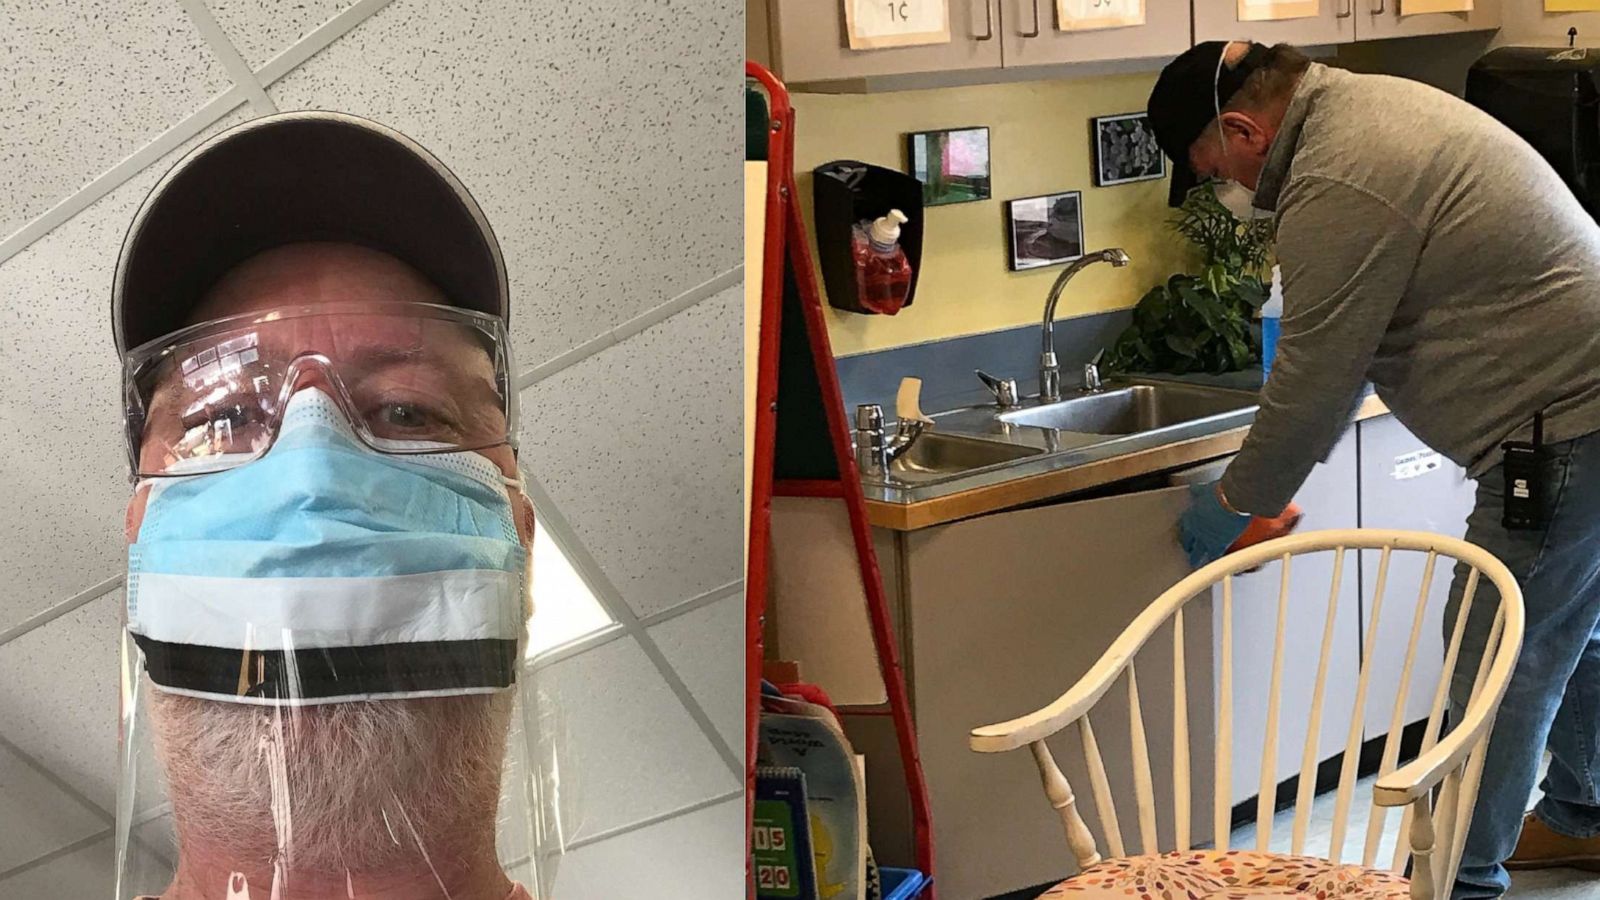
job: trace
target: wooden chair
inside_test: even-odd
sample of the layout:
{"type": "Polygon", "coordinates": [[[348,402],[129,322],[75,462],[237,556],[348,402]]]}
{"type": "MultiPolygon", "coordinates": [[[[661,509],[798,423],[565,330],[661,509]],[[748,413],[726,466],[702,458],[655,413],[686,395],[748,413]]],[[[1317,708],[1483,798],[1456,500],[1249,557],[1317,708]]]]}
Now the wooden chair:
{"type": "Polygon", "coordinates": [[[1045,897],[1142,896],[1132,887],[1166,880],[1167,890],[1189,886],[1194,895],[1224,897],[1251,885],[1281,887],[1283,896],[1339,896],[1434,898],[1450,895],[1478,788],[1488,736],[1520,650],[1524,627],[1522,593],[1508,569],[1488,552],[1464,541],[1426,533],[1371,530],[1336,530],[1293,535],[1236,552],[1191,574],[1161,595],[1131,623],[1089,671],[1053,703],[1026,716],[971,731],[970,747],[986,754],[1029,747],[1080,872],[1050,891],[1045,897]],[[1254,853],[1230,853],[1234,643],[1234,581],[1238,575],[1276,562],[1282,565],[1270,686],[1245,695],[1267,704],[1254,853]],[[1382,604],[1393,559],[1402,554],[1426,554],[1398,691],[1376,781],[1362,867],[1340,865],[1354,787],[1382,604]],[[1197,597],[1209,597],[1220,606],[1212,822],[1215,848],[1200,852],[1191,847],[1190,728],[1184,633],[1184,608],[1197,597]],[[1290,615],[1322,616],[1324,623],[1296,797],[1291,856],[1267,855],[1277,790],[1276,759],[1283,689],[1285,623],[1290,615]],[[1171,621],[1172,644],[1148,649],[1173,654],[1173,846],[1158,845],[1150,756],[1134,659],[1159,628],[1171,621]],[[1418,756],[1399,766],[1404,707],[1420,646],[1437,653],[1441,636],[1436,632],[1423,642],[1425,612],[1443,593],[1431,590],[1440,558],[1458,561],[1469,568],[1460,612],[1453,625],[1418,756]],[[1088,716],[1124,673],[1140,845],[1169,853],[1127,857],[1105,764],[1088,716]],[[1376,588],[1365,623],[1359,672],[1329,672],[1333,653],[1334,619],[1351,550],[1378,557],[1376,588]],[[1483,577],[1496,589],[1500,601],[1463,718],[1442,738],[1440,731],[1466,623],[1483,577]],[[1329,853],[1319,857],[1304,856],[1323,725],[1345,729],[1329,853]],[[1110,858],[1104,858],[1077,805],[1074,792],[1044,741],[1075,724],[1095,807],[1110,858]],[[1315,553],[1333,553],[1332,584],[1324,611],[1320,598],[1291,598],[1290,571],[1294,558],[1315,553]],[[1350,722],[1324,723],[1324,700],[1329,677],[1358,677],[1350,722]],[[1399,840],[1389,872],[1374,869],[1388,807],[1405,807],[1399,840]],[[1402,877],[1408,857],[1416,860],[1409,883],[1402,877]]]}

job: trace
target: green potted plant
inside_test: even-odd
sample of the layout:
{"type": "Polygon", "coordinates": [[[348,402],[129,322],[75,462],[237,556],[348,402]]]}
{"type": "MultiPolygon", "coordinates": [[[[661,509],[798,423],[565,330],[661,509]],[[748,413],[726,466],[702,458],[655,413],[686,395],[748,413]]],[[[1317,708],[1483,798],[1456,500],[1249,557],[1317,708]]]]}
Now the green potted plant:
{"type": "Polygon", "coordinates": [[[1107,350],[1104,364],[1111,372],[1222,373],[1240,370],[1260,361],[1261,335],[1254,315],[1267,299],[1268,287],[1264,281],[1270,253],[1271,219],[1242,222],[1219,202],[1210,184],[1191,192],[1171,224],[1176,231],[1199,249],[1203,264],[1200,274],[1178,274],[1151,289],[1134,307],[1132,323],[1107,350]]]}

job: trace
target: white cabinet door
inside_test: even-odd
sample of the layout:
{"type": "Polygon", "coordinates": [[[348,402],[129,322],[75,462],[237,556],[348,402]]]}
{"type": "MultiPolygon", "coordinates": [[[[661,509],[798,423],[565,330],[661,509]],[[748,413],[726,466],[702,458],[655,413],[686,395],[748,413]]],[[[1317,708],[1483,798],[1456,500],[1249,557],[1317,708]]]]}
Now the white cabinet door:
{"type": "MultiPolygon", "coordinates": [[[[1461,538],[1475,498],[1475,483],[1465,478],[1465,471],[1433,453],[1392,416],[1361,422],[1361,527],[1425,531],[1461,538]]],[[[1382,606],[1377,617],[1377,644],[1371,655],[1373,668],[1365,717],[1367,740],[1383,736],[1390,731],[1407,647],[1414,623],[1426,560],[1422,553],[1392,556],[1382,606]]],[[[1419,646],[1401,718],[1402,725],[1425,720],[1441,675],[1443,652],[1442,610],[1453,576],[1451,565],[1436,565],[1419,637],[1419,646]]],[[[1380,552],[1367,550],[1362,566],[1363,629],[1373,619],[1380,552]]]]}
{"type": "Polygon", "coordinates": [[[1405,0],[1353,0],[1356,6],[1356,36],[1358,40],[1365,40],[1445,34],[1472,31],[1487,31],[1499,28],[1501,23],[1501,0],[1474,0],[1474,10],[1466,13],[1429,13],[1405,16],[1405,0]]]}
{"type": "Polygon", "coordinates": [[[1061,31],[1055,0],[1000,0],[1003,59],[1006,68],[1080,62],[1176,56],[1190,47],[1191,9],[1189,0],[1146,0],[1145,25],[1083,31],[1061,31]]]}
{"type": "MultiPolygon", "coordinates": [[[[908,533],[901,567],[912,649],[909,664],[920,749],[930,794],[935,840],[943,864],[938,875],[940,897],[964,900],[1007,893],[1071,875],[1073,863],[1057,817],[1043,795],[1036,766],[1027,750],[998,754],[974,753],[967,744],[970,729],[1030,712],[1054,700],[1080,678],[1149,603],[1190,571],[1176,538],[1175,523],[1188,502],[1185,488],[1172,488],[1000,513],[908,533]]],[[[1172,628],[1163,626],[1135,659],[1151,760],[1159,829],[1172,847],[1174,727],[1172,628]]],[[[1191,779],[1194,841],[1210,838],[1212,734],[1211,726],[1210,611],[1203,597],[1191,604],[1185,630],[1189,722],[1191,779]]],[[[1138,852],[1138,821],[1133,790],[1126,679],[1122,679],[1091,716],[1110,777],[1119,822],[1130,852],[1138,852]]],[[[1075,726],[1049,740],[1053,753],[1078,794],[1080,809],[1098,837],[1103,837],[1075,726]]]]}
{"type": "Polygon", "coordinates": [[[843,0],[766,0],[772,56],[776,73],[789,84],[920,73],[1001,67],[999,0],[948,0],[951,41],[944,44],[857,50],[850,49],[844,19],[843,0]]]}
{"type": "Polygon", "coordinates": [[[1312,17],[1262,22],[1258,21],[1240,22],[1238,14],[1239,0],[1193,0],[1194,38],[1197,42],[1213,40],[1251,40],[1270,45],[1282,42],[1303,46],[1325,45],[1349,42],[1356,40],[1355,5],[1366,0],[1320,0],[1318,15],[1312,17]]]}
{"type": "MultiPolygon", "coordinates": [[[[1282,566],[1276,562],[1260,571],[1235,578],[1233,621],[1234,683],[1231,800],[1236,805],[1258,795],[1266,742],[1267,696],[1271,680],[1282,566]]],[[[1303,757],[1332,584],[1334,554],[1330,552],[1296,558],[1291,565],[1278,735],[1273,786],[1298,774],[1303,757]]],[[[1354,552],[1346,554],[1335,610],[1334,631],[1315,757],[1319,763],[1342,751],[1354,706],[1359,647],[1359,573],[1354,552]]],[[[1324,462],[1316,466],[1294,499],[1304,510],[1300,531],[1355,528],[1358,518],[1356,491],[1357,455],[1356,429],[1351,428],[1324,462]]],[[[1214,630],[1220,671],[1222,594],[1220,587],[1213,591],[1214,630]]]]}

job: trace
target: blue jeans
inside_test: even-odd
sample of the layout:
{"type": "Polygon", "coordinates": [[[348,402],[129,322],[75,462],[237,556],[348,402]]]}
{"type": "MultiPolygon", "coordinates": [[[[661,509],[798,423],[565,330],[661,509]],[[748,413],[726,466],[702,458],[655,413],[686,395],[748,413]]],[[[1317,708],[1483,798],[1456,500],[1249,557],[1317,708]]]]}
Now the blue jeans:
{"type": "MultiPolygon", "coordinates": [[[[1559,834],[1582,838],[1600,833],[1600,654],[1600,433],[1550,447],[1556,459],[1554,512],[1546,530],[1508,531],[1501,524],[1504,495],[1503,473],[1496,466],[1478,482],[1476,506],[1469,519],[1465,539],[1486,549],[1507,565],[1524,591],[1526,630],[1522,651],[1492,731],[1477,802],[1452,897],[1458,900],[1500,897],[1511,883],[1503,862],[1513,853],[1544,749],[1553,756],[1534,815],[1559,834]]],[[[1457,721],[1471,689],[1498,597],[1486,580],[1481,582],[1469,617],[1458,666],[1451,683],[1452,719],[1457,721]]],[[[1444,623],[1448,637],[1464,587],[1465,567],[1458,564],[1444,623]]]]}

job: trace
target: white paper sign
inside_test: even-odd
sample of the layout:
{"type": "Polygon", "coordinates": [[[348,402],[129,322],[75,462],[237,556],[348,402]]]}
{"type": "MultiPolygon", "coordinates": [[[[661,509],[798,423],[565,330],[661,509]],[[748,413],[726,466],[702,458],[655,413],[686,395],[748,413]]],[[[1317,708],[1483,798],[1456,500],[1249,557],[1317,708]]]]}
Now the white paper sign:
{"type": "Polygon", "coordinates": [[[1314,17],[1320,15],[1320,0],[1238,0],[1238,19],[1242,22],[1279,20],[1314,17]]]}
{"type": "Polygon", "coordinates": [[[1429,450],[1418,450],[1395,458],[1391,476],[1396,480],[1407,480],[1422,476],[1443,467],[1443,459],[1439,453],[1429,450]]]}
{"type": "Polygon", "coordinates": [[[1134,26],[1145,24],[1145,0],[1057,0],[1057,15],[1060,31],[1075,31],[1134,26]]]}
{"type": "Polygon", "coordinates": [[[1407,0],[1400,4],[1399,12],[1401,16],[1437,13],[1468,13],[1474,10],[1473,0],[1407,0]]]}
{"type": "Polygon", "coordinates": [[[850,49],[867,49],[945,43],[950,43],[948,0],[844,0],[846,25],[850,49]]]}

